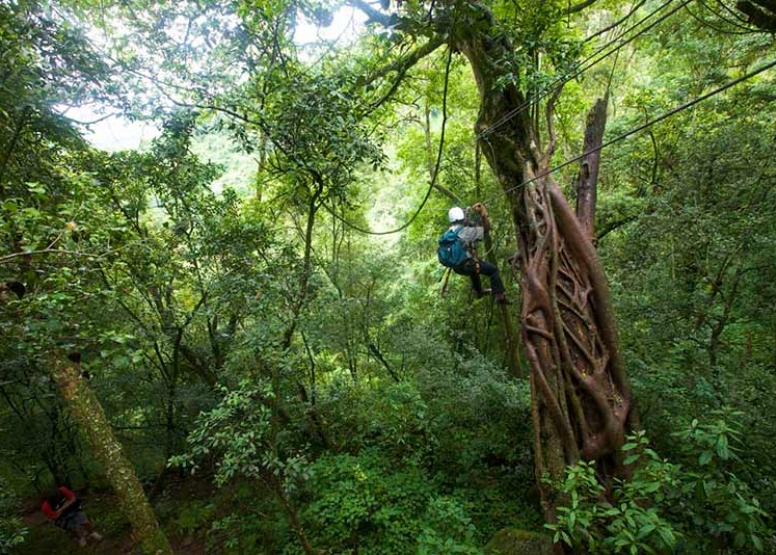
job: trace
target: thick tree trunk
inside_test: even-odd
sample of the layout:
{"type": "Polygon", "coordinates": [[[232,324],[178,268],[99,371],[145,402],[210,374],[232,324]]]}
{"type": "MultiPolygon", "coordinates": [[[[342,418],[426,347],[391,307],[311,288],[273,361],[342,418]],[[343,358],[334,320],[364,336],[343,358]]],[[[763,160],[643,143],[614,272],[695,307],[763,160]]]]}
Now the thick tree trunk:
{"type": "Polygon", "coordinates": [[[98,399],[81,377],[79,370],[71,363],[56,358],[51,361],[53,369],[53,375],[61,395],[75,420],[86,437],[95,455],[104,468],[108,480],[117,495],[121,511],[132,525],[133,537],[148,555],[173,555],[166,537],[159,526],[152,508],[146,498],[132,466],[124,454],[121,446],[115,437],[106,416],[98,399]]]}
{"type": "Polygon", "coordinates": [[[489,36],[481,31],[490,21],[490,15],[483,11],[481,22],[468,22],[467,28],[479,30],[477,34],[456,36],[456,45],[470,61],[480,93],[481,105],[476,130],[481,136],[482,150],[506,193],[511,206],[521,257],[523,303],[521,310],[522,335],[529,364],[535,437],[536,476],[546,517],[553,521],[558,500],[553,489],[544,479],[561,480],[566,467],[581,459],[598,461],[599,476],[607,486],[614,477],[626,475],[620,451],[625,436],[634,425],[635,411],[620,352],[608,288],[602,267],[589,235],[581,225],[558,186],[547,173],[550,156],[539,153],[533,125],[524,107],[525,97],[515,85],[500,89],[495,83],[506,71],[498,65],[500,59],[508,59],[511,47],[503,36],[489,36]]]}

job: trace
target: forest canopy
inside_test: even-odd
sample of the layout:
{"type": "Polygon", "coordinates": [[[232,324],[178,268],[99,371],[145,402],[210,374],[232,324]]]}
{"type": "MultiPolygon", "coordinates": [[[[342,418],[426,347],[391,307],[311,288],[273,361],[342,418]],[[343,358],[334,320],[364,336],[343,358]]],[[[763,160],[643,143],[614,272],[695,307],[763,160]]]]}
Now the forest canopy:
{"type": "Polygon", "coordinates": [[[775,553],[776,469],[770,451],[776,429],[776,225],[776,48],[776,8],[767,0],[544,0],[157,1],[11,0],[0,8],[0,553],[70,553],[76,541],[92,553],[476,554],[559,553],[775,553]],[[446,268],[437,247],[448,228],[462,258],[446,268]],[[59,494],[68,499],[61,513],[52,506],[59,494]]]}

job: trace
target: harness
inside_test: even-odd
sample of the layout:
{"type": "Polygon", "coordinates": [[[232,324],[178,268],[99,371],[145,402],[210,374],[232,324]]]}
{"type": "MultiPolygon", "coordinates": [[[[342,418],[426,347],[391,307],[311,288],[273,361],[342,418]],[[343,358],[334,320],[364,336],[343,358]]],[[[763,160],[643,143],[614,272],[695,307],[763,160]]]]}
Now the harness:
{"type": "MultiPolygon", "coordinates": [[[[468,264],[470,260],[474,263],[476,276],[479,276],[481,272],[481,267],[479,258],[477,254],[477,250],[473,246],[467,251],[472,255],[471,258],[467,258],[461,266],[468,264]]],[[[443,297],[446,293],[448,282],[453,269],[449,267],[445,273],[442,287],[440,291],[440,296],[443,297]]],[[[455,233],[460,233],[461,230],[457,230],[459,231],[455,233]]]]}
{"type": "MultiPolygon", "coordinates": [[[[462,267],[470,263],[470,260],[474,265],[475,275],[479,277],[481,273],[481,266],[477,251],[472,242],[467,248],[467,252],[472,255],[457,267],[462,267]]],[[[450,275],[453,271],[453,267],[448,267],[444,277],[442,287],[440,291],[440,296],[445,296],[450,275]]],[[[479,224],[480,220],[479,214],[472,214],[471,220],[468,222],[476,225],[479,224]]],[[[466,226],[462,225],[455,233],[458,235],[466,226]]]]}

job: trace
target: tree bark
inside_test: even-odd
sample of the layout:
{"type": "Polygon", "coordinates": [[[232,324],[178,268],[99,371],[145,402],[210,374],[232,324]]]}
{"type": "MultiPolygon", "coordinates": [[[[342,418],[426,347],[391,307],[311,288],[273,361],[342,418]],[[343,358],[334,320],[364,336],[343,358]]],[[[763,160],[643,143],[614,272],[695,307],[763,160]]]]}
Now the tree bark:
{"type": "Polygon", "coordinates": [[[104,468],[108,480],[117,495],[121,511],[130,522],[133,537],[140,545],[145,553],[152,555],[172,555],[172,551],[165,535],[159,526],[152,508],[145,496],[131,464],[124,454],[121,445],[116,439],[102,407],[95,394],[83,380],[77,367],[58,358],[51,359],[53,370],[53,376],[60,393],[73,417],[86,437],[95,455],[104,468]]]}
{"type": "Polygon", "coordinates": [[[633,401],[620,352],[609,291],[601,264],[587,231],[580,223],[549,171],[554,142],[551,109],[547,121],[550,145],[544,153],[538,152],[535,128],[524,106],[525,98],[517,85],[498,87],[498,79],[508,70],[500,65],[500,60],[508,59],[512,49],[505,37],[496,33],[490,14],[482,8],[477,21],[467,21],[455,36],[456,47],[469,59],[478,87],[481,103],[475,130],[479,133],[483,151],[510,202],[521,257],[522,287],[521,330],[529,365],[535,438],[536,475],[546,519],[555,520],[555,508],[561,500],[545,478],[555,481],[562,479],[566,466],[581,460],[597,460],[599,477],[609,486],[614,478],[627,475],[620,450],[626,434],[636,425],[633,401]]]}
{"type": "Polygon", "coordinates": [[[576,185],[577,196],[576,215],[578,220],[589,240],[595,243],[595,219],[597,196],[597,182],[600,163],[600,150],[606,125],[608,97],[608,93],[604,98],[598,100],[588,114],[584,139],[583,152],[588,153],[582,159],[576,185]]]}

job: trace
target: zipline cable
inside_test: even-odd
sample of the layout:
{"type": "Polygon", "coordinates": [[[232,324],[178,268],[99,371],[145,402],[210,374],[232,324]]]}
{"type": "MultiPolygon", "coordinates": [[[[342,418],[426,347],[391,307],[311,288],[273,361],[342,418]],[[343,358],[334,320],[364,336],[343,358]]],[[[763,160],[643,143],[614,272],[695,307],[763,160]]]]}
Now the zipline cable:
{"type": "Polygon", "coordinates": [[[572,73],[558,78],[534,97],[528,99],[478,134],[475,139],[483,137],[502,125],[524,110],[535,105],[553,91],[569,82],[622,48],[647,31],[651,29],[687,4],[693,0],[687,0],[677,8],[666,14],[650,26],[619,45],[614,49],[584,68],[581,67],[594,58],[613,44],[621,41],[625,35],[642,24],[669,5],[674,0],[669,0],[622,32],[616,37],[599,48],[586,58],[578,63],[572,73]]]}
{"type": "MultiPolygon", "coordinates": [[[[686,103],[680,105],[666,113],[637,127],[625,132],[595,148],[589,150],[579,155],[569,159],[538,175],[504,191],[504,195],[526,186],[579,160],[590,154],[597,152],[617,142],[646,129],[651,126],[677,114],[728,89],[752,78],[776,66],[776,59],[752,71],[686,103]]],[[[390,232],[372,232],[353,225],[337,215],[331,214],[353,229],[363,233],[380,235],[397,232],[406,228],[417,216],[424,206],[433,187],[433,180],[432,186],[427,193],[426,197],[413,218],[400,228],[390,232]]],[[[441,155],[441,149],[437,159],[437,163],[441,155]]],[[[491,196],[487,201],[492,200],[491,196]]]]}
{"type": "Polygon", "coordinates": [[[699,1],[700,5],[704,8],[713,13],[719,18],[729,24],[744,30],[735,31],[722,28],[708,21],[698,13],[698,14],[695,13],[687,7],[685,8],[688,14],[703,27],[706,27],[722,34],[737,35],[753,34],[755,31],[742,25],[729,21],[712,10],[700,0],[699,1]]]}
{"type": "Polygon", "coordinates": [[[776,66],[776,59],[763,66],[716,89],[697,98],[687,102],[654,119],[647,122],[616,137],[606,142],[575,157],[569,159],[543,173],[536,176],[504,191],[505,195],[519,188],[523,187],[563,168],[587,156],[643,130],[724,91],[740,83],[750,79],[763,72],[776,66]]]}
{"type": "MultiPolygon", "coordinates": [[[[591,154],[599,151],[609,146],[679,113],[734,86],[750,79],[776,66],[776,59],[757,69],[729,82],[722,86],[681,105],[660,116],[622,134],[606,142],[601,145],[569,159],[538,175],[504,191],[505,195],[536,181],[569,165],[591,154]]],[[[384,235],[398,232],[409,226],[422,210],[429,197],[437,176],[444,136],[444,124],[437,159],[437,165],[431,184],[422,203],[411,219],[401,227],[391,231],[381,232],[373,232],[354,225],[334,213],[327,207],[330,213],[349,227],[362,233],[374,235],[384,235]]],[[[443,102],[443,125],[446,120],[446,93],[443,102]]],[[[447,76],[446,74],[445,94],[447,90],[447,76]]],[[[448,70],[450,61],[450,55],[448,61],[448,70]]]]}
{"type": "MultiPolygon", "coordinates": [[[[718,3],[728,12],[734,15],[735,20],[730,19],[708,5],[702,0],[700,0],[700,4],[722,21],[737,28],[741,29],[741,31],[735,32],[727,30],[720,30],[720,32],[732,34],[745,34],[760,33],[765,32],[761,29],[753,28],[743,23],[748,23],[747,20],[738,16],[728,7],[722,2],[718,0],[718,3]]],[[[718,28],[710,25],[705,21],[701,22],[716,30],[718,28]]]]}
{"type": "MultiPolygon", "coordinates": [[[[656,118],[626,132],[604,143],[577,156],[571,158],[538,175],[504,191],[505,195],[536,181],[590,155],[679,113],[734,86],[750,79],[776,66],[776,59],[757,69],[729,82],[722,86],[683,104],[656,118]]],[[[385,235],[395,233],[407,228],[417,217],[425,205],[435,184],[439,169],[445,132],[447,91],[452,49],[448,53],[443,102],[443,116],[442,129],[436,165],[430,186],[421,204],[410,220],[400,227],[392,231],[375,232],[358,227],[336,214],[327,205],[326,208],[332,216],[339,220],[350,228],[365,234],[376,235],[385,235]]],[[[693,0],[687,0],[653,24],[650,28],[687,4],[693,0]]],[[[606,55],[614,53],[619,48],[606,55]]]]}
{"type": "MultiPolygon", "coordinates": [[[[561,78],[535,97],[513,110],[475,137],[475,141],[496,129],[514,117],[529,106],[537,103],[549,93],[552,88],[561,86],[580,75],[607,57],[618,52],[622,48],[660,23],[693,0],[685,0],[682,4],[662,16],[656,21],[625,41],[621,40],[625,35],[642,24],[670,4],[674,0],[669,0],[624,31],[616,38],[604,45],[577,65],[577,69],[572,75],[561,78]],[[622,42],[615,48],[585,68],[580,67],[588,62],[607,48],[618,41],[622,42]]],[[[444,142],[447,114],[446,106],[450,67],[452,56],[452,48],[449,47],[448,51],[443,98],[443,116],[440,140],[435,167],[430,184],[420,205],[410,219],[400,227],[392,230],[382,231],[372,231],[361,227],[354,224],[338,214],[330,207],[324,203],[324,207],[330,215],[351,229],[363,234],[379,236],[393,234],[402,231],[411,225],[425,206],[435,186],[439,172],[444,142]]]]}
{"type": "Polygon", "coordinates": [[[623,41],[623,36],[652,17],[670,4],[674,0],[669,0],[624,31],[616,38],[604,45],[578,64],[576,68],[571,74],[558,78],[545,89],[534,97],[525,101],[475,136],[475,140],[483,138],[515,117],[526,109],[536,105],[542,100],[557,89],[561,88],[567,83],[584,73],[594,66],[620,50],[634,40],[664,21],[669,17],[689,4],[692,0],[686,0],[678,6],[664,14],[660,18],[627,39],[623,41]],[[581,67],[610,46],[619,41],[621,42],[617,46],[585,67],[581,67]]]}
{"type": "MultiPolygon", "coordinates": [[[[580,69],[583,64],[589,61],[604,50],[624,37],[629,32],[643,23],[670,4],[674,0],[669,0],[624,31],[615,39],[607,43],[579,64],[575,73],[552,84],[542,93],[536,97],[522,104],[475,137],[476,140],[504,124],[533,103],[538,103],[554,87],[561,86],[583,73],[607,57],[615,53],[628,44],[663,21],[668,17],[692,1],[686,0],[680,5],[664,15],[647,27],[643,29],[585,68],[580,69]]],[[[372,231],[361,227],[354,224],[338,214],[330,207],[324,203],[324,207],[330,215],[347,227],[363,234],[379,236],[393,234],[402,231],[411,225],[425,206],[435,186],[440,166],[444,142],[447,114],[446,106],[450,67],[452,56],[452,48],[449,48],[446,69],[443,99],[443,115],[440,142],[434,172],[428,189],[420,205],[411,218],[404,224],[396,229],[384,231],[372,231]]]]}

